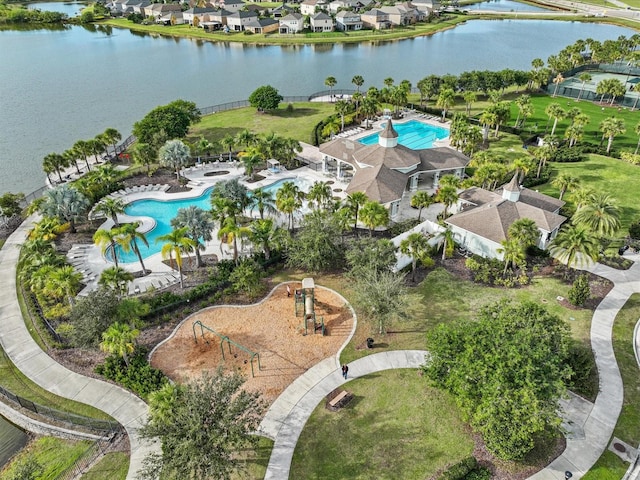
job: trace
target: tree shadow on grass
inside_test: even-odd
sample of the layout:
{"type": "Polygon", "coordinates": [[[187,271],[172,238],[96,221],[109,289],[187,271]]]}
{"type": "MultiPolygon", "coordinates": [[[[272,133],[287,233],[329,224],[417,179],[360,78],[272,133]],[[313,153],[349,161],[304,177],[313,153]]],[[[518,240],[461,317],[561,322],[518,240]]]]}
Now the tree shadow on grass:
{"type": "Polygon", "coordinates": [[[307,107],[301,108],[294,108],[294,109],[290,111],[286,109],[279,109],[275,111],[271,111],[266,113],[266,115],[270,115],[275,117],[284,118],[296,118],[305,117],[318,114],[319,110],[320,109],[307,107]]]}

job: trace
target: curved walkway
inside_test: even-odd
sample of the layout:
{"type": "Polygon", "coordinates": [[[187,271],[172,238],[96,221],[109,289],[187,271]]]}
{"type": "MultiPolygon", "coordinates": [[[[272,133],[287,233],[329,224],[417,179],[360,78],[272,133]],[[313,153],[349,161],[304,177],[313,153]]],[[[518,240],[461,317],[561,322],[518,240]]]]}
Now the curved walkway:
{"type": "MultiPolygon", "coordinates": [[[[308,418],[316,407],[328,393],[347,382],[343,377],[336,357],[329,357],[310,369],[290,385],[271,406],[261,424],[259,433],[275,440],[266,474],[264,479],[288,480],[294,450],[300,434],[308,418]]],[[[349,373],[350,379],[356,378],[383,370],[402,368],[417,368],[424,362],[427,351],[409,350],[376,353],[349,363],[349,373]]]]}
{"type": "MultiPolygon", "coordinates": [[[[600,264],[593,265],[586,270],[613,281],[614,287],[594,311],[590,335],[600,379],[600,391],[593,405],[585,402],[591,409],[578,413],[584,420],[576,429],[581,435],[570,435],[563,453],[544,469],[530,477],[531,480],[565,480],[565,471],[571,471],[575,480],[579,479],[593,466],[608,446],[622,407],[623,397],[623,385],[612,346],[612,328],[617,314],[632,294],[640,292],[640,255],[627,256],[636,263],[628,270],[616,270],[600,264]]],[[[259,432],[275,441],[265,479],[288,479],[294,450],[301,432],[309,416],[326,395],[346,382],[342,377],[337,358],[331,357],[319,363],[291,384],[271,406],[261,424],[259,432]]],[[[401,368],[418,368],[423,362],[427,351],[392,351],[370,355],[350,363],[350,377],[355,378],[382,370],[401,368]]]]}
{"type": "Polygon", "coordinates": [[[143,459],[150,453],[159,450],[159,446],[141,441],[137,434],[137,429],[146,418],[148,411],[147,405],[136,396],[117,386],[72,372],[56,362],[41,349],[28,332],[19,305],[16,290],[16,267],[19,256],[20,244],[24,242],[32,222],[30,217],[9,237],[0,252],[0,314],[0,344],[16,367],[30,379],[43,388],[63,397],[90,405],[103,411],[111,416],[124,426],[128,434],[131,448],[130,463],[127,479],[135,480],[136,472],[141,468],[143,459]]]}

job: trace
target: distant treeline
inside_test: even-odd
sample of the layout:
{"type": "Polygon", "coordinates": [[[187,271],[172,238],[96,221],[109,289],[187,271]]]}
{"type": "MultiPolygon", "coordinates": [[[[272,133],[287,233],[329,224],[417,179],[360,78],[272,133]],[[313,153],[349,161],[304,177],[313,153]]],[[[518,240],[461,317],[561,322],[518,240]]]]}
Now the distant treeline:
{"type": "Polygon", "coordinates": [[[48,24],[61,23],[67,20],[67,15],[59,12],[32,10],[22,7],[8,7],[0,5],[0,23],[27,24],[48,24]]]}

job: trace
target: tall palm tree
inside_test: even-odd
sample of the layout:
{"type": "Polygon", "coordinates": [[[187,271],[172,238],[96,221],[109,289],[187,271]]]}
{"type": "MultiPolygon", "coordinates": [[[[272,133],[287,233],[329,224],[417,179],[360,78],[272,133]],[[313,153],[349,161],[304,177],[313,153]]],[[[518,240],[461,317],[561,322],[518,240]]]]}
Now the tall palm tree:
{"type": "Polygon", "coordinates": [[[419,212],[418,217],[418,222],[420,222],[423,209],[428,207],[435,202],[434,198],[428,192],[424,190],[420,190],[414,194],[411,198],[410,203],[411,207],[418,208],[419,212]]]}
{"type": "Polygon", "coordinates": [[[442,260],[445,260],[447,256],[452,254],[455,246],[455,238],[453,230],[448,226],[446,228],[438,233],[436,237],[442,244],[442,260]]]}
{"type": "Polygon", "coordinates": [[[587,227],[579,224],[580,225],[570,225],[563,228],[552,242],[549,249],[550,253],[561,261],[566,263],[569,268],[573,268],[576,264],[580,266],[591,261],[596,261],[599,256],[599,243],[597,239],[587,227]]]}
{"type": "Polygon", "coordinates": [[[114,266],[106,269],[101,273],[98,284],[102,286],[116,291],[119,296],[125,295],[127,291],[127,287],[128,283],[134,280],[134,275],[121,267],[114,266]]]}
{"type": "Polygon", "coordinates": [[[330,76],[325,79],[324,83],[330,90],[330,95],[332,102],[333,100],[333,88],[337,83],[336,77],[330,76]]]}
{"type": "Polygon", "coordinates": [[[295,211],[302,207],[302,203],[305,196],[304,192],[301,191],[299,187],[292,182],[287,181],[283,183],[282,187],[276,192],[276,206],[278,210],[288,216],[288,228],[293,231],[294,223],[294,215],[295,211]]]}
{"type": "Polygon", "coordinates": [[[254,179],[255,169],[263,160],[262,156],[256,148],[251,148],[246,151],[239,154],[239,157],[245,169],[245,175],[249,176],[251,181],[255,180],[254,179]]]}
{"type": "Polygon", "coordinates": [[[72,148],[82,157],[84,161],[87,168],[87,172],[91,170],[88,158],[92,151],[92,147],[89,141],[79,140],[75,142],[72,148]]]}
{"type": "Polygon", "coordinates": [[[378,111],[379,106],[379,102],[377,98],[367,95],[364,99],[362,105],[362,112],[365,116],[366,122],[366,128],[369,128],[369,122],[372,117],[375,116],[378,111]]]}
{"type": "Polygon", "coordinates": [[[584,225],[600,236],[612,236],[620,227],[620,211],[615,201],[610,195],[603,193],[592,194],[587,203],[579,208],[574,215],[572,220],[575,224],[584,225]]]}
{"type": "Polygon", "coordinates": [[[489,138],[489,132],[493,126],[497,125],[498,121],[498,117],[494,112],[487,110],[482,112],[479,118],[479,122],[483,128],[483,142],[486,144],[489,138]]]}
{"type": "Polygon", "coordinates": [[[265,190],[262,188],[258,188],[252,192],[253,203],[258,210],[259,215],[260,219],[264,219],[265,212],[268,214],[272,214],[277,212],[273,192],[270,190],[265,190]]]}
{"type": "Polygon", "coordinates": [[[111,354],[116,354],[122,357],[128,368],[129,365],[128,354],[132,353],[135,349],[135,342],[140,333],[138,329],[133,329],[125,323],[115,322],[102,334],[102,341],[100,344],[100,349],[111,354]]]}
{"type": "Polygon", "coordinates": [[[543,169],[547,163],[553,156],[555,154],[556,148],[552,143],[544,143],[541,147],[537,148],[533,153],[534,157],[538,159],[538,166],[537,171],[536,178],[539,178],[541,173],[543,169]]]}
{"type": "Polygon", "coordinates": [[[105,215],[113,220],[115,227],[119,227],[120,225],[118,221],[118,214],[123,214],[125,211],[125,206],[122,200],[118,198],[107,197],[102,200],[94,207],[94,211],[105,215]]]}
{"type": "Polygon", "coordinates": [[[528,117],[532,115],[533,109],[530,95],[524,94],[517,98],[515,102],[518,108],[518,115],[514,127],[522,127],[528,117]]]}
{"type": "Polygon", "coordinates": [[[571,190],[577,188],[580,183],[579,179],[577,177],[573,176],[567,172],[561,172],[557,177],[552,180],[552,185],[560,190],[559,200],[563,200],[562,199],[567,190],[571,190]]]}
{"type": "Polygon", "coordinates": [[[113,148],[113,154],[115,158],[117,148],[117,142],[121,140],[122,136],[119,131],[114,128],[108,128],[103,132],[102,137],[106,144],[110,144],[113,148]]]}
{"type": "Polygon", "coordinates": [[[149,244],[145,234],[137,230],[141,224],[137,222],[125,224],[119,227],[117,241],[125,252],[133,251],[137,257],[142,269],[143,276],[148,274],[147,273],[139,247],[137,242],[140,241],[148,248],[149,244]]]}
{"type": "Polygon", "coordinates": [[[235,139],[235,143],[239,145],[243,145],[247,148],[255,144],[257,140],[257,135],[249,130],[245,129],[236,134],[235,139]]]}
{"type": "Polygon", "coordinates": [[[411,281],[415,282],[415,273],[418,260],[423,261],[428,257],[429,246],[427,237],[420,233],[416,232],[410,234],[400,242],[399,249],[402,254],[410,257],[412,261],[412,270],[411,281]]]}
{"type": "Polygon", "coordinates": [[[455,92],[451,88],[447,88],[442,90],[438,96],[436,103],[436,107],[442,108],[442,122],[446,121],[446,115],[448,110],[454,105],[455,101],[455,92]]]}
{"type": "Polygon", "coordinates": [[[584,91],[586,84],[592,80],[592,75],[586,72],[582,72],[578,77],[581,82],[581,88],[578,95],[576,99],[576,101],[580,101],[582,95],[584,91]]]}
{"type": "Polygon", "coordinates": [[[353,225],[354,231],[357,231],[357,226],[360,208],[368,201],[367,195],[363,192],[358,191],[347,195],[346,203],[347,207],[350,211],[353,219],[353,225]]]}
{"type": "Polygon", "coordinates": [[[63,181],[62,174],[62,170],[68,165],[68,161],[63,155],[56,153],[50,153],[45,156],[43,160],[43,168],[47,174],[54,172],[56,172],[59,178],[60,183],[64,182],[63,181]]]}
{"type": "Polygon", "coordinates": [[[603,138],[608,138],[608,142],[606,152],[610,154],[611,147],[614,139],[617,135],[626,133],[626,128],[624,120],[620,118],[614,117],[610,117],[603,120],[600,124],[600,130],[603,134],[603,138]]]}
{"type": "Polygon", "coordinates": [[[554,92],[552,96],[552,97],[556,97],[557,96],[557,92],[561,83],[565,80],[561,73],[559,73],[555,76],[557,77],[554,77],[553,82],[555,85],[554,92]]]}
{"type": "Polygon", "coordinates": [[[554,135],[555,131],[558,121],[565,117],[566,113],[562,107],[557,103],[551,103],[546,107],[545,112],[548,115],[549,119],[553,118],[554,120],[553,126],[550,135],[554,135]]]}
{"type": "Polygon", "coordinates": [[[358,92],[360,92],[360,87],[362,87],[364,83],[364,78],[360,75],[356,75],[352,78],[351,83],[355,84],[358,92]]]}
{"type": "Polygon", "coordinates": [[[368,201],[360,208],[360,219],[365,226],[369,228],[370,236],[372,236],[373,230],[378,227],[382,227],[387,226],[390,220],[389,212],[381,203],[374,201],[368,201]]]}
{"type": "Polygon", "coordinates": [[[158,157],[161,164],[173,168],[175,171],[177,180],[180,181],[180,169],[187,164],[190,158],[190,151],[187,145],[185,145],[181,140],[169,140],[161,147],[158,153],[158,157]]]}
{"type": "Polygon", "coordinates": [[[465,103],[465,111],[467,116],[469,117],[471,113],[471,109],[474,102],[476,102],[477,98],[477,93],[471,90],[470,90],[463,92],[463,99],[465,103]]]}
{"type": "Polygon", "coordinates": [[[451,206],[455,204],[458,200],[458,195],[457,190],[455,187],[448,185],[439,188],[435,196],[435,201],[439,202],[444,204],[444,218],[448,217],[448,211],[451,206]]]}
{"type": "Polygon", "coordinates": [[[306,199],[310,202],[315,202],[316,209],[327,208],[332,198],[332,191],[330,186],[327,182],[317,181],[316,180],[306,195],[306,199]]]}
{"type": "Polygon", "coordinates": [[[118,229],[113,228],[108,230],[106,229],[99,229],[95,232],[93,236],[93,240],[96,245],[100,247],[103,256],[110,247],[111,249],[115,266],[117,267],[119,266],[116,246],[120,235],[118,229]]]}
{"type": "Polygon", "coordinates": [[[218,238],[228,244],[233,244],[233,259],[237,266],[238,263],[238,247],[237,240],[248,236],[250,230],[246,227],[241,226],[234,217],[228,217],[218,232],[218,238]]]}
{"type": "Polygon", "coordinates": [[[517,240],[508,238],[501,242],[501,247],[497,249],[497,252],[503,254],[504,267],[503,275],[504,277],[510,264],[514,269],[525,261],[525,255],[523,247],[517,240]]]}
{"type": "Polygon", "coordinates": [[[156,238],[156,243],[163,242],[161,253],[163,259],[169,258],[172,268],[174,255],[179,275],[180,287],[184,288],[182,269],[183,261],[183,254],[189,254],[196,246],[195,242],[188,236],[188,227],[184,227],[172,230],[172,231],[156,238]]]}
{"type": "Polygon", "coordinates": [[[231,135],[227,133],[220,141],[221,145],[226,148],[228,149],[228,161],[231,162],[232,160],[232,155],[233,147],[235,146],[236,142],[235,138],[231,135]]]}
{"type": "Polygon", "coordinates": [[[349,113],[351,109],[351,105],[348,101],[344,100],[338,100],[335,104],[335,110],[341,118],[341,131],[344,131],[345,121],[344,123],[345,116],[349,113]]]}
{"type": "Polygon", "coordinates": [[[75,149],[71,148],[66,150],[62,153],[62,154],[66,161],[66,162],[69,166],[71,165],[75,166],[77,175],[78,174],[79,176],[81,173],[78,163],[78,155],[75,149]]]}
{"type": "Polygon", "coordinates": [[[195,245],[196,266],[199,268],[203,265],[200,252],[205,250],[205,245],[202,241],[207,242],[213,240],[212,231],[215,223],[208,212],[194,205],[178,209],[177,214],[171,221],[171,226],[175,229],[187,227],[188,236],[194,241],[195,245]]]}

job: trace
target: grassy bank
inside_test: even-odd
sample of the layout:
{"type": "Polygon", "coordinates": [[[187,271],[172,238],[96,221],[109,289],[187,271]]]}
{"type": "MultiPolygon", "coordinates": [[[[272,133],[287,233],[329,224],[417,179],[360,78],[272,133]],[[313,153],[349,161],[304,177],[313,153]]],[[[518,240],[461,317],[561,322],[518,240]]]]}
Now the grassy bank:
{"type": "Polygon", "coordinates": [[[126,478],[129,466],[129,457],[126,453],[120,452],[115,452],[107,454],[86,473],[82,475],[82,480],[123,480],[126,478]]]}
{"type": "Polygon", "coordinates": [[[428,478],[438,470],[471,454],[473,449],[473,442],[450,396],[441,391],[428,387],[426,381],[419,378],[416,370],[392,370],[366,376],[348,383],[346,388],[356,396],[346,407],[337,412],[331,412],[325,409],[323,402],[317,407],[309,419],[295,448],[290,478],[319,479],[367,479],[428,478]]]}
{"type": "MultiPolygon", "coordinates": [[[[638,428],[640,421],[640,400],[638,396],[640,389],[640,378],[638,374],[638,367],[633,348],[633,334],[635,325],[640,317],[640,294],[635,293],[617,315],[613,329],[613,343],[615,355],[623,381],[624,388],[623,407],[612,435],[635,447],[640,441],[640,432],[638,428]]],[[[621,479],[628,467],[628,463],[624,462],[616,455],[610,451],[606,451],[583,479],[588,480],[616,480],[621,479]]]]}

